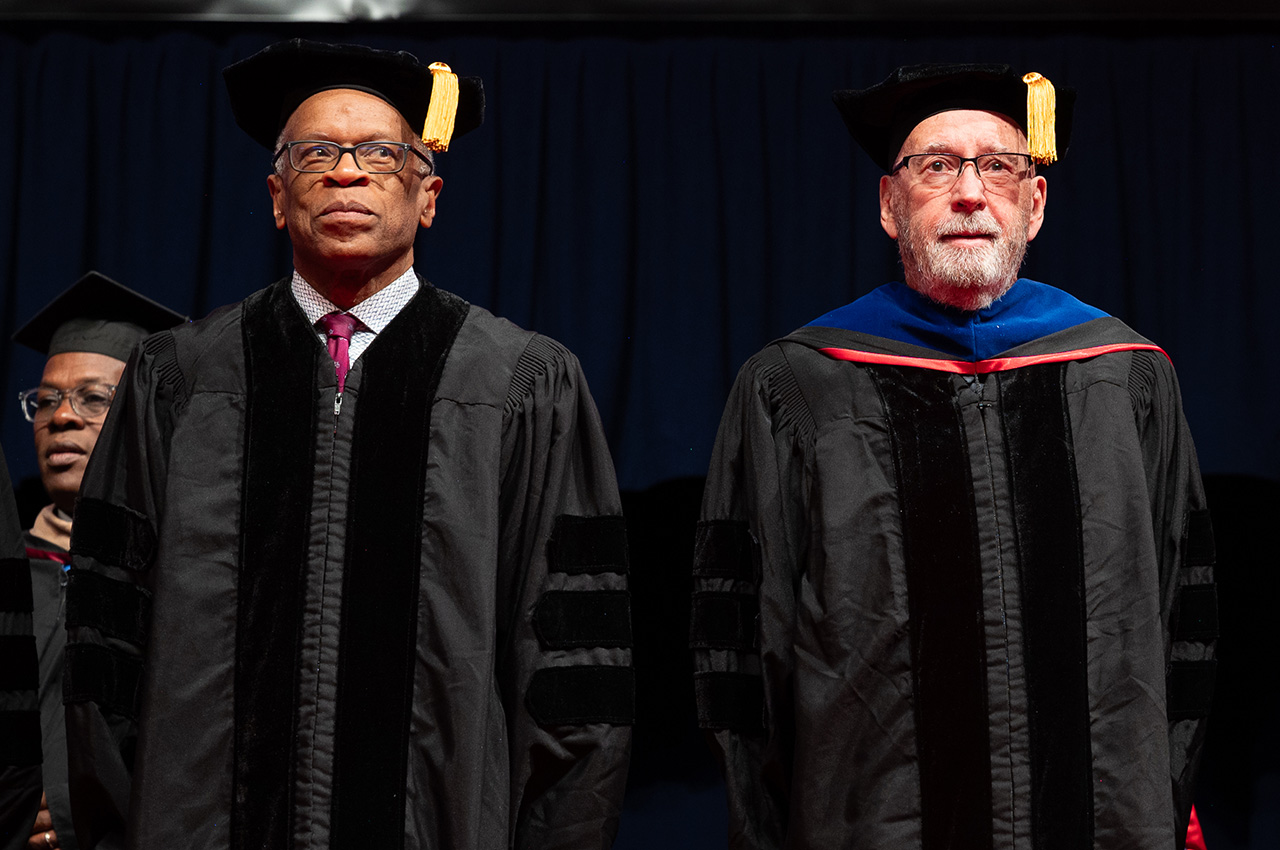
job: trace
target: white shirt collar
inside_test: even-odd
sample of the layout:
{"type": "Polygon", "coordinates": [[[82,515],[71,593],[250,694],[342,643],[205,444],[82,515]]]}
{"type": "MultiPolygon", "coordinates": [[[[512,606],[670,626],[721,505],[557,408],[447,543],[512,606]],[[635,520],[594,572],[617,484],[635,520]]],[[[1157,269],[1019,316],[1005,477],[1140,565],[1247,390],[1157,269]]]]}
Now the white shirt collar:
{"type": "MultiPolygon", "coordinates": [[[[414,296],[420,284],[414,270],[411,266],[405,273],[388,285],[346,311],[360,320],[369,331],[380,333],[414,296]]],[[[345,312],[322,295],[294,270],[291,283],[291,288],[295,298],[312,326],[322,317],[332,312],[345,312]]]]}

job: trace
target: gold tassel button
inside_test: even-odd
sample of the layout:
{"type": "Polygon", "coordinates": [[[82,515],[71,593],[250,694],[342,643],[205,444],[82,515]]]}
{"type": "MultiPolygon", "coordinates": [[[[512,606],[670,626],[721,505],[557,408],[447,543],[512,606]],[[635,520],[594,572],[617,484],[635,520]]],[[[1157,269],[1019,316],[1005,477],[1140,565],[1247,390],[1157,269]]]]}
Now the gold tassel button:
{"type": "Polygon", "coordinates": [[[432,84],[431,97],[422,135],[423,141],[430,150],[437,152],[447,152],[454,128],[459,96],[459,86],[457,77],[446,63],[436,62],[429,66],[432,76],[432,84]]]}
{"type": "Polygon", "coordinates": [[[1057,160],[1055,123],[1056,113],[1056,101],[1055,90],[1051,82],[1039,73],[1031,72],[1022,78],[1027,85],[1027,128],[1029,153],[1035,163],[1050,164],[1057,160]]]}

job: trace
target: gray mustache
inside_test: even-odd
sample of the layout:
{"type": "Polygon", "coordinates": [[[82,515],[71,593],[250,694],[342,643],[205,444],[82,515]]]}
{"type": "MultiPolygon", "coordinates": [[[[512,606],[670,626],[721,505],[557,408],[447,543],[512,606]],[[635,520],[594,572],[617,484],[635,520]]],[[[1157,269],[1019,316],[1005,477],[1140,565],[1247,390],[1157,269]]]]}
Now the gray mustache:
{"type": "Polygon", "coordinates": [[[958,216],[940,223],[937,227],[936,235],[943,236],[967,232],[995,236],[1000,236],[1001,228],[991,213],[986,210],[980,210],[975,212],[958,216]]]}

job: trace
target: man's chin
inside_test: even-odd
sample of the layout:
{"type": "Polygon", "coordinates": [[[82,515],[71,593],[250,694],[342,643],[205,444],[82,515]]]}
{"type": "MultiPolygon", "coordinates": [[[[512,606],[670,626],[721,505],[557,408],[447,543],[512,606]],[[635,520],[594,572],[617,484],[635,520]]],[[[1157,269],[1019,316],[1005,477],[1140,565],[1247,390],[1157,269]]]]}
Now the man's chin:
{"type": "Polygon", "coordinates": [[[936,303],[967,312],[974,312],[988,307],[1004,295],[1012,286],[1014,281],[985,284],[954,284],[943,281],[908,282],[912,288],[936,303]]]}
{"type": "Polygon", "coordinates": [[[365,232],[350,232],[339,234],[326,234],[326,238],[314,240],[300,252],[295,249],[295,256],[302,254],[310,261],[332,271],[363,269],[376,264],[387,252],[386,246],[365,232]]]}
{"type": "Polygon", "coordinates": [[[71,513],[66,506],[73,506],[83,477],[83,467],[76,470],[42,475],[42,484],[51,501],[67,513],[71,513]]]}

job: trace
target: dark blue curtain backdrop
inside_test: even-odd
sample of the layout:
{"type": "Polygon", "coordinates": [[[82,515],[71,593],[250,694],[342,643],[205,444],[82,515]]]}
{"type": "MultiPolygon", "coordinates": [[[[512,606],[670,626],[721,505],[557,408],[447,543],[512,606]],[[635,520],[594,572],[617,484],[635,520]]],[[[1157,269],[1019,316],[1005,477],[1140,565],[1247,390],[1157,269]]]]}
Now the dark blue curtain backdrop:
{"type": "MultiPolygon", "coordinates": [[[[1280,136],[1278,27],[1136,30],[946,27],[947,37],[908,37],[928,26],[904,26],[705,26],[470,28],[414,24],[236,29],[224,25],[132,28],[115,22],[58,30],[25,25],[0,32],[0,143],[8,175],[0,183],[0,331],[5,335],[90,267],[196,317],[271,282],[290,270],[288,241],[273,228],[265,182],[269,157],[233,124],[219,70],[272,41],[296,34],[406,49],[486,80],[487,123],[440,160],[445,186],[436,223],[418,242],[418,269],[436,284],[570,345],[585,365],[626,490],[704,472],[722,405],[738,365],[764,343],[896,276],[896,254],[877,224],[876,169],[852,145],[830,101],[831,89],[873,84],[899,63],[1002,59],[1080,90],[1072,151],[1049,172],[1048,222],[1031,250],[1026,272],[1113,313],[1167,348],[1178,369],[1205,471],[1280,478],[1280,401],[1270,357],[1280,300],[1270,256],[1277,230],[1275,147],[1280,136]]],[[[27,428],[12,397],[39,378],[40,358],[5,347],[0,359],[4,398],[1,434],[15,478],[34,472],[27,428]]]]}
{"type": "MultiPolygon", "coordinates": [[[[916,22],[896,25],[371,25],[236,28],[228,25],[0,25],[0,333],[4,336],[91,267],[196,317],[287,274],[291,249],[272,224],[266,184],[269,157],[233,125],[220,69],[277,39],[298,35],[402,48],[486,80],[489,120],[439,160],[445,184],[436,223],[418,242],[418,269],[439,285],[568,344],[582,359],[608,431],[623,487],[632,548],[639,718],[619,850],[700,850],[724,846],[724,796],[694,723],[687,651],[689,562],[701,483],[722,405],[739,364],[764,343],[896,276],[895,246],[879,229],[875,167],[852,145],[830,101],[831,89],[874,84],[896,65],[925,61],[1001,60],[1080,90],[1075,136],[1066,160],[1050,170],[1047,224],[1032,247],[1026,272],[1112,312],[1167,348],[1179,370],[1219,529],[1223,623],[1218,701],[1198,797],[1214,850],[1279,846],[1275,603],[1279,597],[1272,528],[1280,500],[1280,398],[1271,358],[1280,302],[1272,264],[1278,230],[1276,149],[1280,141],[1280,25],[1032,26],[916,22]]],[[[14,397],[40,377],[41,358],[0,343],[0,436],[16,479],[35,473],[30,433],[14,397]]]]}

